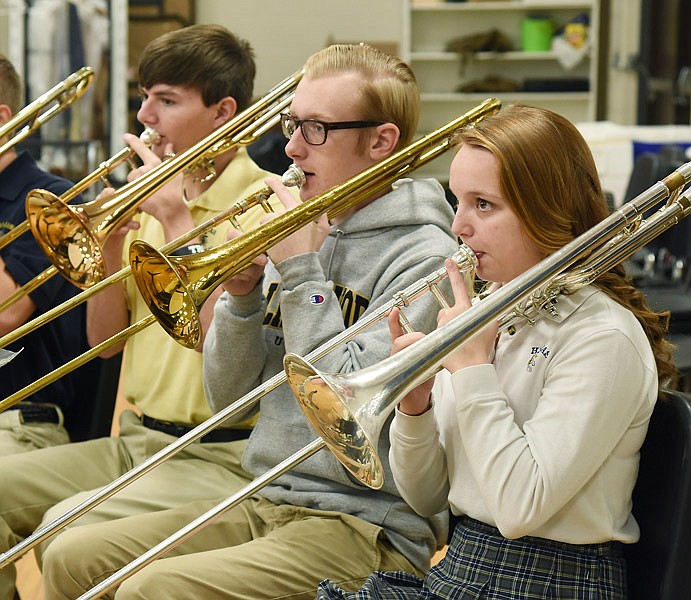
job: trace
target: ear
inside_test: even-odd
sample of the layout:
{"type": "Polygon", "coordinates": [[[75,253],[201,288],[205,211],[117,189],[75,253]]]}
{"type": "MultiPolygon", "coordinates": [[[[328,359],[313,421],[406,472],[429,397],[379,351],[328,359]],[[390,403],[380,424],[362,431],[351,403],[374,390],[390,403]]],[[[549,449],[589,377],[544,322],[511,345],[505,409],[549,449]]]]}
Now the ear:
{"type": "Polygon", "coordinates": [[[232,96],[226,96],[219,101],[216,105],[216,113],[214,118],[218,127],[233,118],[237,112],[237,102],[232,96]]]}
{"type": "Polygon", "coordinates": [[[8,105],[0,103],[0,125],[3,125],[10,121],[13,115],[12,111],[8,105]]]}
{"type": "Polygon", "coordinates": [[[370,157],[375,161],[381,160],[392,154],[400,138],[400,132],[397,126],[392,123],[385,123],[376,127],[369,148],[370,157]]]}

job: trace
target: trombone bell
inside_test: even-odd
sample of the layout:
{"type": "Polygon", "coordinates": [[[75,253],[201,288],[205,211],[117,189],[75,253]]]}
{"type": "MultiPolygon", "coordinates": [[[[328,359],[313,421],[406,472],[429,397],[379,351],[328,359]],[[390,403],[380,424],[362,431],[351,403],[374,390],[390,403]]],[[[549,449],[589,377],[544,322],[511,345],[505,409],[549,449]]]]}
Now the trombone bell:
{"type": "MultiPolygon", "coordinates": [[[[203,338],[199,311],[207,298],[223,280],[246,266],[244,259],[235,260],[231,252],[230,260],[224,261],[227,256],[225,250],[229,242],[211,250],[188,256],[178,257],[164,254],[142,240],[135,240],[130,247],[130,260],[136,283],[142,296],[153,314],[167,333],[180,344],[189,348],[196,348],[203,338]]],[[[249,197],[237,203],[238,214],[257,205],[263,206],[267,212],[272,208],[267,201],[274,191],[268,187],[256,192],[249,197]]],[[[280,178],[285,186],[302,186],[306,175],[293,163],[280,178]]]]}
{"type": "Polygon", "coordinates": [[[295,355],[287,354],[283,361],[288,381],[298,402],[312,425],[323,439],[329,449],[350,473],[364,484],[374,489],[380,489],[384,482],[384,469],[377,452],[378,437],[387,416],[381,417],[376,410],[371,410],[371,402],[373,395],[382,391],[353,386],[348,383],[347,375],[324,375],[303,359],[295,355]]]}
{"type": "MultiPolygon", "coordinates": [[[[398,397],[406,379],[391,376],[391,372],[379,369],[376,365],[355,373],[323,374],[304,359],[292,353],[287,353],[283,361],[287,380],[303,412],[334,455],[351,474],[362,483],[374,489],[380,489],[384,482],[384,468],[378,456],[378,445],[379,437],[393,408],[393,398],[398,397]]],[[[465,286],[472,298],[474,290],[475,270],[479,261],[472,250],[463,244],[452,257],[462,275],[465,286]]],[[[437,279],[445,274],[445,268],[427,277],[428,287],[441,307],[448,307],[448,303],[436,285],[437,279]]],[[[408,374],[407,365],[394,355],[388,360],[393,360],[401,372],[408,374]]]]}
{"type": "Polygon", "coordinates": [[[35,238],[45,254],[64,276],[82,289],[86,289],[106,277],[106,272],[100,243],[91,230],[89,219],[81,205],[72,206],[56,200],[55,195],[48,191],[39,189],[32,192],[31,202],[27,204],[27,217],[35,238]]]}
{"type": "MultiPolygon", "coordinates": [[[[134,166],[133,159],[136,155],[132,149],[126,147],[101,165],[60,197],[48,191],[40,189],[34,190],[27,195],[26,202],[27,221],[36,241],[54,266],[69,280],[81,289],[86,289],[104,279],[107,275],[102,255],[102,244],[106,236],[102,231],[103,223],[107,224],[115,218],[108,215],[104,207],[109,202],[110,197],[78,205],[70,205],[66,203],[98,179],[109,185],[106,176],[122,163],[127,162],[134,166]]],[[[149,147],[160,143],[161,137],[157,131],[147,127],[139,138],[149,147]]]]}

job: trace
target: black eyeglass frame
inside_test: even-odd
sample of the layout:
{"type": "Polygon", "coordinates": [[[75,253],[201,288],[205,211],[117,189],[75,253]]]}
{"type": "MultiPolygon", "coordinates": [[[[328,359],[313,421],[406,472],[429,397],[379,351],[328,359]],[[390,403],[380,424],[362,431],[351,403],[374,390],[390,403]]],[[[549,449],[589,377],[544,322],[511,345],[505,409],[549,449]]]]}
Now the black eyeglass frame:
{"type": "Polygon", "coordinates": [[[308,144],[316,146],[325,144],[330,130],[358,129],[361,128],[375,127],[384,124],[384,122],[364,121],[355,121],[327,122],[316,119],[298,119],[289,113],[280,113],[280,119],[282,132],[287,139],[290,139],[297,129],[300,128],[303,138],[308,144]],[[307,136],[303,127],[304,123],[316,123],[320,125],[324,128],[324,140],[318,143],[309,141],[307,136]],[[293,123],[293,128],[291,132],[287,127],[287,122],[293,123]]]}

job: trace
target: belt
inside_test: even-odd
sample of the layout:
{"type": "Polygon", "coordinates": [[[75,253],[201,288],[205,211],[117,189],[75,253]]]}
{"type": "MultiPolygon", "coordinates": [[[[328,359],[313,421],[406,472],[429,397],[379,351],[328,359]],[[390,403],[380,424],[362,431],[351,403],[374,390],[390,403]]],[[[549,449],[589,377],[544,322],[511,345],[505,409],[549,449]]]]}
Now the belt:
{"type": "Polygon", "coordinates": [[[19,410],[25,423],[34,423],[39,422],[59,424],[60,422],[60,416],[56,407],[54,406],[29,403],[20,403],[8,408],[7,410],[19,410]]]}
{"type": "MultiPolygon", "coordinates": [[[[233,429],[226,428],[222,429],[216,429],[211,431],[200,438],[200,443],[219,443],[237,441],[249,438],[252,429],[233,429]]],[[[154,419],[142,414],[142,422],[145,427],[165,433],[177,437],[181,437],[194,429],[195,427],[154,419]]]]}

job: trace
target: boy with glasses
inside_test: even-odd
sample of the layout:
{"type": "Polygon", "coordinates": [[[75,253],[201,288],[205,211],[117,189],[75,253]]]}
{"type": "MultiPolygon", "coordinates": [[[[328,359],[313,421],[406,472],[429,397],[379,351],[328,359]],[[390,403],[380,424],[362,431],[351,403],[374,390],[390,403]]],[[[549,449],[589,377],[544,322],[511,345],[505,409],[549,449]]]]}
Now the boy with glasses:
{"type": "MultiPolygon", "coordinates": [[[[438,181],[404,179],[329,220],[325,214],[272,247],[248,269],[225,282],[204,347],[205,388],[213,409],[220,410],[281,371],[285,352],[306,354],[392,299],[393,294],[439,268],[458,246],[450,230],[452,211],[438,181]]],[[[354,589],[373,571],[395,567],[418,575],[427,569],[433,552],[446,540],[446,516],[418,517],[399,496],[388,468],[384,487],[376,492],[353,480],[328,451],[317,453],[176,547],[173,551],[125,580],[115,594],[115,598],[232,598],[237,599],[314,598],[318,582],[328,575],[354,589]]],[[[336,45],[316,53],[307,62],[289,111],[281,120],[289,139],[285,152],[306,175],[299,197],[306,202],[392,155],[410,142],[419,116],[419,92],[412,71],[399,60],[365,45],[336,45]]],[[[145,516],[119,520],[117,530],[97,525],[73,528],[60,536],[48,551],[61,559],[60,599],[79,595],[224,499],[219,498],[145,516]]],[[[259,418],[243,457],[243,466],[256,478],[317,437],[286,384],[260,399],[259,418]]],[[[326,372],[347,372],[376,363],[390,355],[391,345],[387,324],[383,321],[327,355],[319,364],[326,372]]],[[[435,302],[429,296],[414,303],[406,313],[418,329],[429,331],[435,327],[435,302]]],[[[268,180],[288,211],[299,203],[275,177],[268,180]]],[[[387,431],[381,433],[381,458],[387,463],[387,431]]]]}

